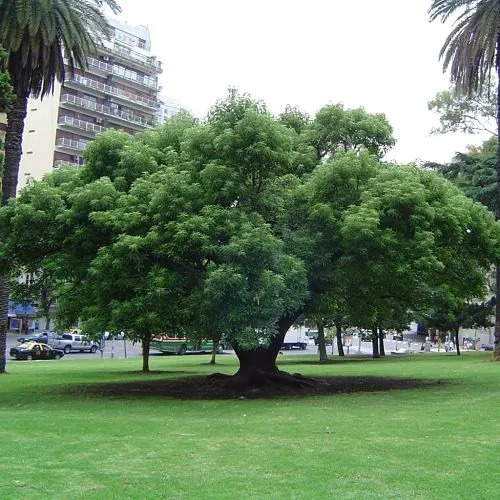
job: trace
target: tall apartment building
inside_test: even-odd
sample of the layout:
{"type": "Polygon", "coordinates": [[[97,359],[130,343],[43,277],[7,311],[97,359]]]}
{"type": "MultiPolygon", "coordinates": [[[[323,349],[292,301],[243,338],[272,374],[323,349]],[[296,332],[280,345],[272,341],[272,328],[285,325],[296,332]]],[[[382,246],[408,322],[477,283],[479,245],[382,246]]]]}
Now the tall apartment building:
{"type": "Polygon", "coordinates": [[[158,76],[162,72],[161,63],[150,52],[150,38],[147,26],[132,26],[113,19],[108,19],[110,26],[110,39],[102,42],[95,57],[89,58],[87,71],[76,70],[74,75],[67,73],[64,82],[56,84],[53,94],[41,100],[29,100],[23,139],[23,154],[20,167],[19,186],[23,186],[27,177],[38,179],[48,172],[63,165],[81,166],[83,162],[83,151],[88,141],[92,140],[96,134],[110,128],[120,129],[132,134],[154,126],[160,118],[160,106],[158,76]]]}
{"type": "Polygon", "coordinates": [[[159,99],[160,101],[160,106],[159,111],[157,116],[158,120],[158,123],[164,123],[166,120],[179,113],[181,109],[181,104],[174,100],[164,95],[160,95],[159,99]]]}

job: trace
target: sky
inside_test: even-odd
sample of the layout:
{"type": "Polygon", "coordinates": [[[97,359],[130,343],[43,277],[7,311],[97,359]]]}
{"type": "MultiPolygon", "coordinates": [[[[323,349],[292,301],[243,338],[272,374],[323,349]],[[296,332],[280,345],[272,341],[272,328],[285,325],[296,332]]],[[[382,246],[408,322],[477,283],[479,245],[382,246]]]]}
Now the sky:
{"type": "Polygon", "coordinates": [[[132,25],[148,25],[151,37],[151,52],[162,62],[164,71],[159,80],[165,95],[179,102],[196,116],[203,118],[218,99],[226,98],[229,86],[265,102],[269,111],[275,114],[282,112],[288,103],[313,116],[323,105],[341,103],[348,108],[364,107],[370,113],[384,113],[393,127],[397,144],[384,159],[404,163],[419,161],[449,162],[456,151],[464,151],[469,144],[479,144],[487,137],[461,134],[430,135],[431,128],[438,125],[438,117],[428,109],[427,104],[439,91],[448,89],[448,75],[444,73],[437,55],[452,24],[429,23],[427,10],[431,0],[217,0],[117,0],[123,9],[118,18],[132,25]]]}

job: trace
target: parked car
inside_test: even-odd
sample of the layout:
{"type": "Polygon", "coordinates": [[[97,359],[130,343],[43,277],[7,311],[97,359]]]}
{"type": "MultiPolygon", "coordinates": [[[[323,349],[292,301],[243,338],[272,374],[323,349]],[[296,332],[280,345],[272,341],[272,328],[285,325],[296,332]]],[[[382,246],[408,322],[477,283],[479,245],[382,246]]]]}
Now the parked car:
{"type": "Polygon", "coordinates": [[[49,345],[37,342],[26,342],[10,349],[10,356],[18,360],[53,359],[61,359],[64,355],[64,351],[50,347],[49,345]]]}
{"type": "Polygon", "coordinates": [[[87,351],[93,353],[95,353],[99,347],[99,345],[97,342],[90,340],[85,336],[80,334],[70,333],[63,333],[59,338],[55,339],[53,343],[50,343],[51,346],[57,349],[61,349],[67,354],[73,351],[78,351],[82,352],[87,351]]]}
{"type": "Polygon", "coordinates": [[[481,350],[489,351],[493,351],[494,350],[494,346],[491,344],[482,344],[481,346],[481,350]]]}
{"type": "Polygon", "coordinates": [[[17,341],[21,343],[30,342],[36,342],[43,343],[47,344],[48,342],[49,337],[54,337],[56,336],[53,332],[45,331],[44,331],[39,333],[23,336],[17,337],[17,341]]]}

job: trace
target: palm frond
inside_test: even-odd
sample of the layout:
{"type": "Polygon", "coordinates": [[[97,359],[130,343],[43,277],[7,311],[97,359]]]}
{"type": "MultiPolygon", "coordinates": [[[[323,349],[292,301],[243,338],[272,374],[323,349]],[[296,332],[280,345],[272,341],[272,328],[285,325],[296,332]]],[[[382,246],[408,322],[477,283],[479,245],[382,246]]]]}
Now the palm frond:
{"type": "Polygon", "coordinates": [[[450,77],[457,90],[471,94],[475,92],[482,93],[485,86],[490,80],[492,73],[496,68],[496,47],[500,24],[500,2],[496,0],[435,0],[430,8],[431,20],[441,17],[443,22],[447,20],[451,14],[458,14],[454,27],[446,39],[439,55],[443,62],[443,70],[450,69],[450,77]]]}
{"type": "Polygon", "coordinates": [[[464,7],[467,9],[471,7],[478,0],[434,0],[430,8],[429,7],[430,20],[433,21],[440,17],[442,22],[446,22],[449,17],[456,14],[458,10],[464,7]]]}
{"type": "Polygon", "coordinates": [[[85,68],[87,63],[87,55],[95,53],[97,41],[108,36],[108,25],[100,8],[108,5],[115,14],[121,10],[115,0],[0,0],[0,40],[8,52],[8,57],[2,61],[2,68],[8,70],[11,76],[13,85],[19,95],[30,94],[34,97],[42,96],[53,90],[55,80],[65,79],[65,57],[69,63],[69,69],[73,72],[76,67],[85,68]]]}

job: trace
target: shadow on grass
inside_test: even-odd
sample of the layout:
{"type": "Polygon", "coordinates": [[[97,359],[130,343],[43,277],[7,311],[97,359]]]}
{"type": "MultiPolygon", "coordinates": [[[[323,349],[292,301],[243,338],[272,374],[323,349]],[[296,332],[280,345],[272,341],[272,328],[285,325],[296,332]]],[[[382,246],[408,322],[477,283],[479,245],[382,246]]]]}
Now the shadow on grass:
{"type": "Polygon", "coordinates": [[[452,361],[462,359],[455,353],[418,353],[415,355],[390,355],[382,356],[378,358],[374,358],[370,355],[366,355],[330,356],[326,362],[320,362],[317,356],[310,355],[292,356],[282,356],[278,357],[277,362],[280,366],[292,365],[331,366],[348,364],[373,363],[397,363],[403,360],[406,362],[417,361],[421,361],[425,359],[435,359],[452,361]]]}
{"type": "Polygon", "coordinates": [[[296,386],[270,383],[254,386],[239,386],[225,383],[221,379],[203,376],[133,381],[118,383],[104,383],[84,385],[73,385],[64,389],[64,394],[70,394],[74,397],[83,396],[89,396],[107,398],[168,398],[186,400],[257,399],[306,397],[323,395],[348,394],[363,392],[378,392],[398,390],[410,390],[443,386],[450,383],[438,380],[384,377],[354,376],[322,377],[308,378],[308,385],[296,386]]]}

